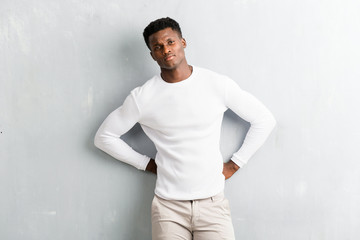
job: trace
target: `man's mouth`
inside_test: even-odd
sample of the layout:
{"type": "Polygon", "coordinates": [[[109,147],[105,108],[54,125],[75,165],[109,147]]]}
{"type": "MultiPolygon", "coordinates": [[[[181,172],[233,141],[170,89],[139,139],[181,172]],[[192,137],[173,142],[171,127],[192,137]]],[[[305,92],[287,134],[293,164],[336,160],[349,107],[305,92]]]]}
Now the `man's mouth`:
{"type": "Polygon", "coordinates": [[[174,55],[169,55],[165,57],[164,60],[167,61],[171,60],[176,56],[174,55]]]}

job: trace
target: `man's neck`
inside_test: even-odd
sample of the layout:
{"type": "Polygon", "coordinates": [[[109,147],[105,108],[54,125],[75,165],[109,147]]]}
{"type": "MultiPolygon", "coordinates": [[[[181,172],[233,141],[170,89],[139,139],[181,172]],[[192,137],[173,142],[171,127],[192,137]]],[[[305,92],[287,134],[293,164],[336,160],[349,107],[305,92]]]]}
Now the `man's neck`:
{"type": "Polygon", "coordinates": [[[161,76],[163,80],[170,83],[174,83],[182,81],[188,78],[192,73],[192,66],[191,66],[186,63],[187,64],[182,64],[182,65],[174,69],[167,69],[161,68],[161,76]]]}

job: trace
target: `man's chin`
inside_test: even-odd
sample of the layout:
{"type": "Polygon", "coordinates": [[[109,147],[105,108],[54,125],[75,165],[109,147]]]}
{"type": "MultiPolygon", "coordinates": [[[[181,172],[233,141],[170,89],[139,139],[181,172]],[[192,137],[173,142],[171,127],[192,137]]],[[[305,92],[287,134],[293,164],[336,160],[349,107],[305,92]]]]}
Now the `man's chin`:
{"type": "Polygon", "coordinates": [[[173,64],[165,64],[167,65],[163,64],[161,67],[160,65],[161,69],[168,70],[172,70],[177,68],[177,65],[173,64]]]}

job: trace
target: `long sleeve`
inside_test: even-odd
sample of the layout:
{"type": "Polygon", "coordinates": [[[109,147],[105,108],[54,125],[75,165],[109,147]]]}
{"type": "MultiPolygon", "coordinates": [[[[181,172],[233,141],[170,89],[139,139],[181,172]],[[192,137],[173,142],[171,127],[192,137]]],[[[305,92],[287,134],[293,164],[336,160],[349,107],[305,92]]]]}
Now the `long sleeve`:
{"type": "Polygon", "coordinates": [[[94,142],[95,146],[117,159],[133,166],[141,170],[145,170],[147,165],[150,160],[150,157],[143,155],[139,153],[134,150],[119,137],[124,134],[134,126],[139,119],[140,113],[135,101],[134,97],[131,93],[125,100],[122,106],[112,112],[104,121],[98,130],[95,136],[94,142]]]}
{"type": "Polygon", "coordinates": [[[275,126],[276,122],[273,116],[269,110],[258,100],[254,96],[247,92],[242,90],[233,80],[229,79],[226,83],[225,100],[227,107],[229,108],[239,116],[250,123],[251,125],[247,133],[243,143],[239,150],[232,155],[231,160],[235,162],[239,167],[243,167],[248,161],[251,157],[261,146],[265,141],[275,126]]]}

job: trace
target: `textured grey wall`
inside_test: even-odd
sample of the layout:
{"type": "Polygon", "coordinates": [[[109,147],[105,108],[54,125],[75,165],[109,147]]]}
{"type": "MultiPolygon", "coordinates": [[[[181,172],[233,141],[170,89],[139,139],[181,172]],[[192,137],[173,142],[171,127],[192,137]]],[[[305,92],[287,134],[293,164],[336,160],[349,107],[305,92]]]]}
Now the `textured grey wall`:
{"type": "MultiPolygon", "coordinates": [[[[141,36],[143,28],[152,20],[168,15],[179,21],[188,42],[187,55],[190,64],[206,67],[231,76],[244,89],[252,93],[265,103],[277,118],[278,125],[262,149],[252,158],[247,166],[239,171],[226,183],[226,194],[230,200],[237,239],[256,240],[360,240],[360,182],[359,124],[360,34],[360,4],[358,0],[298,1],[293,0],[175,1],[61,0],[57,1],[37,0],[0,0],[0,239],[9,240],[100,240],[150,240],[150,207],[156,176],[145,173],[113,159],[93,146],[93,137],[100,124],[109,113],[120,105],[131,89],[140,85],[158,71],[156,63],[152,61],[141,36]]],[[[240,145],[248,125],[232,113],[227,112],[224,121],[221,148],[226,160],[240,145]]],[[[138,151],[153,156],[156,150],[137,125],[125,138],[138,151]]]]}

